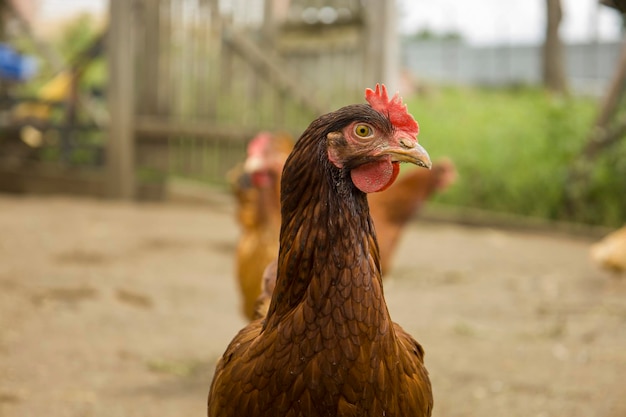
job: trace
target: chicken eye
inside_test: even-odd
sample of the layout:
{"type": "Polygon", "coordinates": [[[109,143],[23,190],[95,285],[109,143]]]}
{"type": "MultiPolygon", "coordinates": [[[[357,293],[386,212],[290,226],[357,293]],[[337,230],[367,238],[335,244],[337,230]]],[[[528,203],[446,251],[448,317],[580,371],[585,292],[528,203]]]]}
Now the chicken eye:
{"type": "Polygon", "coordinates": [[[359,124],[355,126],[354,132],[355,132],[357,136],[362,137],[367,137],[371,135],[372,133],[372,129],[370,126],[363,124],[359,124]]]}

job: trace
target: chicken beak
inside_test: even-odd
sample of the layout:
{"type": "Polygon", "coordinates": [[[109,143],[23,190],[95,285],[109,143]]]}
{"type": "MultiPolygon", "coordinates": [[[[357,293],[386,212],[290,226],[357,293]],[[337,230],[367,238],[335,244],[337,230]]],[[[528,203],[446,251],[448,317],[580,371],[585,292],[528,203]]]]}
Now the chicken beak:
{"type": "Polygon", "coordinates": [[[244,169],[243,167],[244,172],[251,174],[264,168],[264,162],[262,158],[258,156],[252,156],[247,159],[244,163],[244,169]]]}
{"type": "Polygon", "coordinates": [[[400,146],[388,149],[386,153],[391,154],[393,162],[406,162],[414,164],[431,170],[432,163],[427,151],[419,144],[414,140],[408,140],[400,139],[400,146]]]}

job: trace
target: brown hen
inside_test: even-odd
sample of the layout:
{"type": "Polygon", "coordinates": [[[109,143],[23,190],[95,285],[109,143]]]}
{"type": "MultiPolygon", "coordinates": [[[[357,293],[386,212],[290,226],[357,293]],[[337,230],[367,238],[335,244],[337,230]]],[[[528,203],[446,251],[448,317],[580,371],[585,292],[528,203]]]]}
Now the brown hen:
{"type": "MultiPolygon", "coordinates": [[[[291,138],[285,134],[273,135],[263,132],[251,140],[245,165],[247,169],[239,169],[233,177],[234,189],[238,206],[238,218],[242,231],[237,251],[237,275],[242,295],[244,315],[249,319],[258,318],[258,311],[252,307],[262,291],[261,280],[263,268],[278,255],[278,235],[280,226],[279,179],[286,158],[293,145],[291,138]],[[253,174],[268,179],[264,182],[250,180],[253,174]],[[241,213],[249,213],[244,218],[241,213]]],[[[386,191],[368,195],[370,212],[375,224],[379,245],[383,277],[390,269],[394,253],[406,225],[419,211],[425,202],[436,193],[444,190],[456,180],[456,170],[454,164],[449,159],[443,159],[434,163],[431,170],[415,169],[402,175],[386,191]]],[[[262,300],[261,304],[268,304],[262,300]]]]}
{"type": "Polygon", "coordinates": [[[424,350],[415,340],[391,320],[383,295],[379,251],[365,193],[383,190],[396,179],[399,161],[430,167],[430,159],[416,139],[418,126],[397,95],[388,101],[386,90],[377,86],[376,92],[367,89],[366,96],[370,105],[351,105],[317,118],[305,131],[285,164],[281,186],[281,212],[282,216],[276,285],[267,316],[248,325],[236,335],[217,365],[208,400],[208,417],[317,416],[430,416],[433,404],[431,386],[423,361],[424,350]]]}

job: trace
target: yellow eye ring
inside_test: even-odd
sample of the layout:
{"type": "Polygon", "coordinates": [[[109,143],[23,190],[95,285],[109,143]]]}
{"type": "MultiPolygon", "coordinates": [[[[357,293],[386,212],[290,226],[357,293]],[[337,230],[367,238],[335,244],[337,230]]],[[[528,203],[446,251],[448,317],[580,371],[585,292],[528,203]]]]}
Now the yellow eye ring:
{"type": "Polygon", "coordinates": [[[365,124],[357,124],[354,129],[355,134],[360,137],[365,138],[371,136],[373,132],[372,128],[369,125],[365,124]]]}

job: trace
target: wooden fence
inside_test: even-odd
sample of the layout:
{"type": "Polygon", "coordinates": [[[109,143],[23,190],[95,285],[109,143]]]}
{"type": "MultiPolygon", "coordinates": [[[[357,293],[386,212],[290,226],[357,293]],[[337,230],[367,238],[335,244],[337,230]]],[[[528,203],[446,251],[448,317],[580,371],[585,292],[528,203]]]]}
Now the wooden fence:
{"type": "Polygon", "coordinates": [[[228,10],[217,0],[111,0],[108,47],[109,67],[109,87],[108,96],[111,121],[107,146],[109,195],[128,198],[135,197],[138,183],[159,182],[170,175],[223,185],[226,172],[243,158],[246,142],[261,130],[279,130],[291,132],[296,136],[318,115],[350,102],[361,101],[364,87],[382,81],[393,84],[395,44],[393,37],[393,2],[378,2],[367,10],[356,0],[310,2],[294,0],[289,2],[267,1],[232,1],[228,10]],[[278,3],[288,6],[280,10],[278,3]]]}

